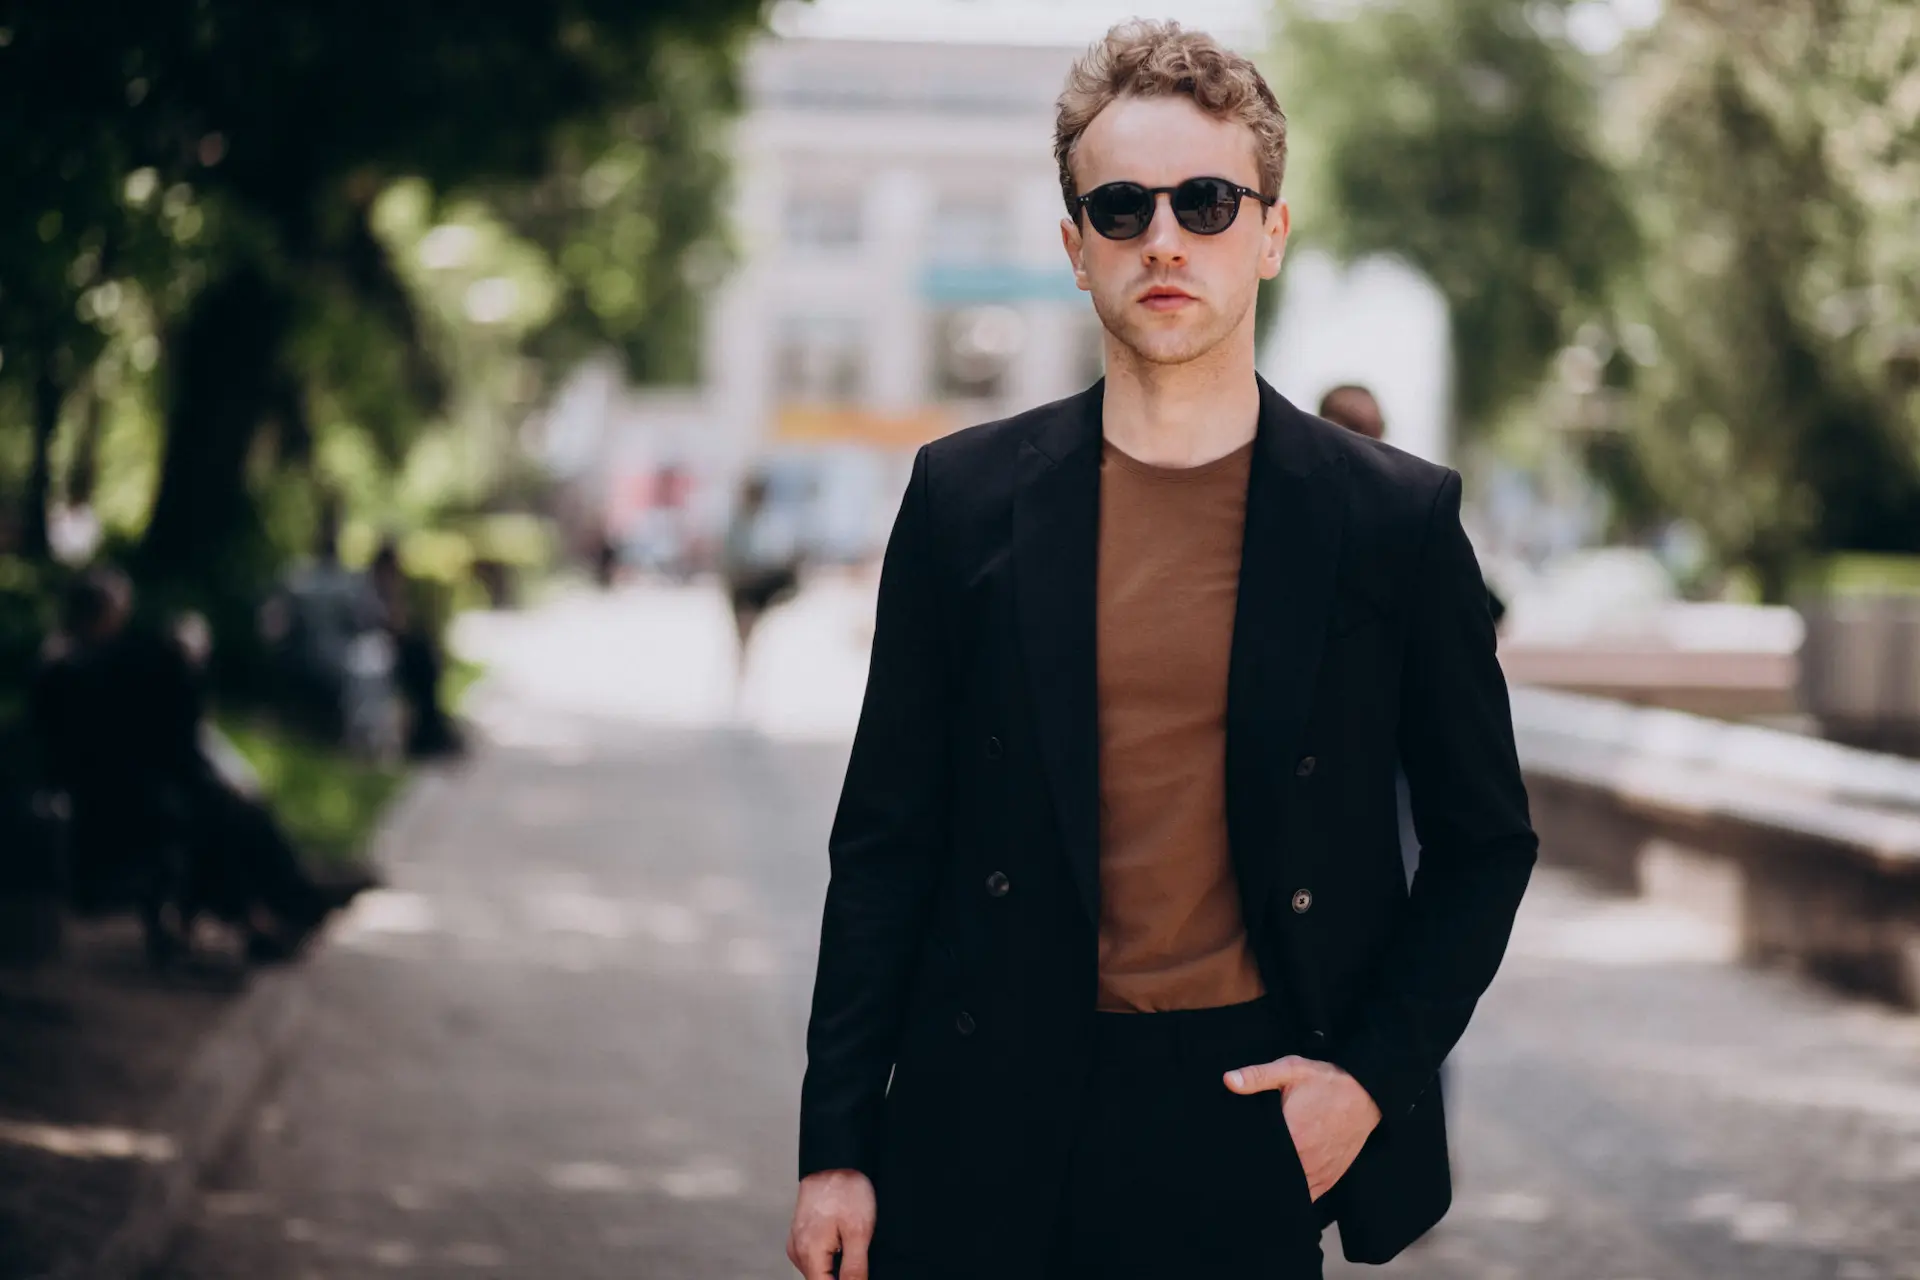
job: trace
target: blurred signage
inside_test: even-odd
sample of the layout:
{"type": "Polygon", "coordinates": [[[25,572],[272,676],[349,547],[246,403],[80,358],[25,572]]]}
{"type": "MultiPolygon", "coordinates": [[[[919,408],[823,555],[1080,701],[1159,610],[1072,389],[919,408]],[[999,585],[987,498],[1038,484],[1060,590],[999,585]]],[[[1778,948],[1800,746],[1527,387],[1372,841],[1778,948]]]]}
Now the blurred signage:
{"type": "Polygon", "coordinates": [[[1064,266],[1046,268],[1003,263],[991,264],[935,263],[924,269],[921,280],[921,295],[930,305],[943,306],[1037,302],[1076,302],[1082,297],[1072,273],[1064,266]]]}
{"type": "Polygon", "coordinates": [[[774,437],[782,442],[860,444],[878,447],[915,447],[949,433],[956,425],[950,412],[933,405],[892,412],[856,406],[816,405],[784,405],[775,414],[774,437]]]}

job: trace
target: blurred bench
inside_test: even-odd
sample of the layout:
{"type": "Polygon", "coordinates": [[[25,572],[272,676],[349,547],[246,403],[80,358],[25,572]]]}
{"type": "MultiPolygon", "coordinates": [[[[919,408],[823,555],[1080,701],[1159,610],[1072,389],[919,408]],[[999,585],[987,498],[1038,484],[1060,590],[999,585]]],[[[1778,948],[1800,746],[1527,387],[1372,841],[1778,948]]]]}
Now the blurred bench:
{"type": "Polygon", "coordinates": [[[1786,732],[1525,686],[1513,688],[1514,725],[1545,859],[1579,866],[1619,889],[1677,905],[1723,929],[1732,952],[1745,959],[1789,965],[1912,1008],[1920,1008],[1920,763],[1786,732]]]}
{"type": "Polygon", "coordinates": [[[1795,653],[1755,650],[1689,650],[1620,643],[1540,644],[1502,638],[1499,658],[1511,682],[1675,709],[1711,716],[1784,716],[1800,710],[1796,689],[1800,663],[1795,653]]]}

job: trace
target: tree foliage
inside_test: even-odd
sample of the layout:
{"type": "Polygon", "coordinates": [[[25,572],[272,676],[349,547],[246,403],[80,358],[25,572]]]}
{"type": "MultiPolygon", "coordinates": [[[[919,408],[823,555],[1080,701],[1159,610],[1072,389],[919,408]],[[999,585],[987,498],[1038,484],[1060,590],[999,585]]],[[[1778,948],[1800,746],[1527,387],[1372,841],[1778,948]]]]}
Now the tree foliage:
{"type": "Polygon", "coordinates": [[[1294,118],[1309,206],[1323,211],[1304,226],[1306,238],[1348,258],[1374,253],[1399,255],[1428,276],[1448,301],[1454,334],[1455,412],[1463,429],[1481,428],[1536,384],[1549,362],[1606,294],[1613,270],[1633,250],[1631,223],[1617,175],[1598,147],[1591,71],[1562,43],[1541,39],[1513,0],[1410,0],[1326,12],[1327,5],[1282,4],[1277,81],[1294,118]]]}
{"type": "MultiPolygon", "coordinates": [[[[0,0],[0,414],[56,380],[53,417],[116,341],[120,373],[139,376],[163,426],[163,447],[140,559],[150,578],[198,583],[247,580],[270,554],[261,502],[291,474],[310,473],[328,435],[344,431],[389,467],[401,466],[423,427],[464,410],[461,325],[512,332],[523,362],[494,389],[521,402],[539,393],[543,359],[610,344],[641,378],[685,376],[700,249],[713,239],[724,171],[718,123],[733,103],[733,71],[742,38],[758,22],[762,0],[495,0],[456,7],[305,0],[0,0]],[[382,197],[409,182],[432,210],[464,210],[468,223],[495,221],[541,261],[541,287],[473,281],[454,325],[380,218],[382,197]]],[[[29,486],[44,501],[46,476],[29,486]]]]}
{"type": "Polygon", "coordinates": [[[1653,506],[1695,522],[1722,564],[1753,570],[1769,597],[1781,596],[1797,563],[1827,549],[1920,550],[1920,240],[1912,232],[1920,195],[1920,9],[1873,0],[1670,0],[1656,24],[1607,55],[1580,54],[1565,36],[1570,7],[1505,0],[1377,1],[1329,18],[1293,13],[1282,39],[1318,147],[1339,250],[1399,252],[1434,277],[1452,306],[1463,427],[1483,426],[1505,405],[1549,415],[1571,401],[1537,394],[1550,373],[1577,370],[1611,403],[1614,434],[1588,439],[1588,456],[1618,499],[1645,515],[1653,506]]]}
{"type": "Polygon", "coordinates": [[[1913,212],[1920,197],[1920,31],[1911,8],[1857,2],[1736,4],[1728,0],[1696,0],[1675,7],[1633,59],[1621,95],[1636,110],[1630,166],[1648,244],[1623,310],[1651,327],[1658,354],[1636,378],[1632,435],[1656,489],[1701,527],[1724,560],[1752,568],[1769,597],[1783,596],[1797,561],[1824,550],[1920,551],[1920,436],[1911,400],[1889,375],[1889,362],[1918,320],[1911,267],[1913,212]]]}

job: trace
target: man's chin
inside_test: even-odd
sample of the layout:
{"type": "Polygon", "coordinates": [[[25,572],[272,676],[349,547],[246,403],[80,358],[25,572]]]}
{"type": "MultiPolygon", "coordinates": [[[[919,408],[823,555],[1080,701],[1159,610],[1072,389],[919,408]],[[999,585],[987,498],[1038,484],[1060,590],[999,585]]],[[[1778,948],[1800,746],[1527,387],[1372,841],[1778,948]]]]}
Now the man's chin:
{"type": "Polygon", "coordinates": [[[1136,333],[1119,335],[1123,344],[1145,363],[1170,367],[1190,363],[1205,355],[1218,345],[1218,340],[1209,341],[1205,335],[1189,333],[1136,333]]]}
{"type": "Polygon", "coordinates": [[[1203,303],[1196,301],[1177,314],[1155,315],[1124,303],[1116,307],[1102,307],[1096,299],[1096,310],[1106,327],[1120,343],[1140,361],[1155,366],[1177,366],[1189,363],[1211,352],[1229,334],[1211,332],[1216,318],[1203,303]]]}

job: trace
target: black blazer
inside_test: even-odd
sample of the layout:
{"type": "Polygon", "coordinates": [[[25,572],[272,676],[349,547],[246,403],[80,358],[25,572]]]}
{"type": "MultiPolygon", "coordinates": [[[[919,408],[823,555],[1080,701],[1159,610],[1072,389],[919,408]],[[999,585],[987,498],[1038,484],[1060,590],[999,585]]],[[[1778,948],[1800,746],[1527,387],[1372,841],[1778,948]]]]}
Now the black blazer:
{"type": "MultiPolygon", "coordinates": [[[[884,558],[868,687],[834,828],[800,1123],[800,1172],[858,1168],[876,1181],[881,1242],[966,1275],[1039,1275],[1090,1058],[1099,900],[1095,592],[1103,384],[1066,400],[941,439],[921,449],[884,558]]],[[[1250,937],[1268,989],[1284,998],[1304,1053],[1343,1065],[1374,1097],[1385,1117],[1329,1201],[1350,1260],[1384,1263],[1440,1219],[1451,1193],[1437,1071],[1499,965],[1536,853],[1484,583],[1460,521],[1459,475],[1302,413],[1263,381],[1228,682],[1228,831],[1250,937]],[[1423,856],[1410,893],[1403,874],[1396,814],[1395,762],[1404,762],[1423,856]]]]}

